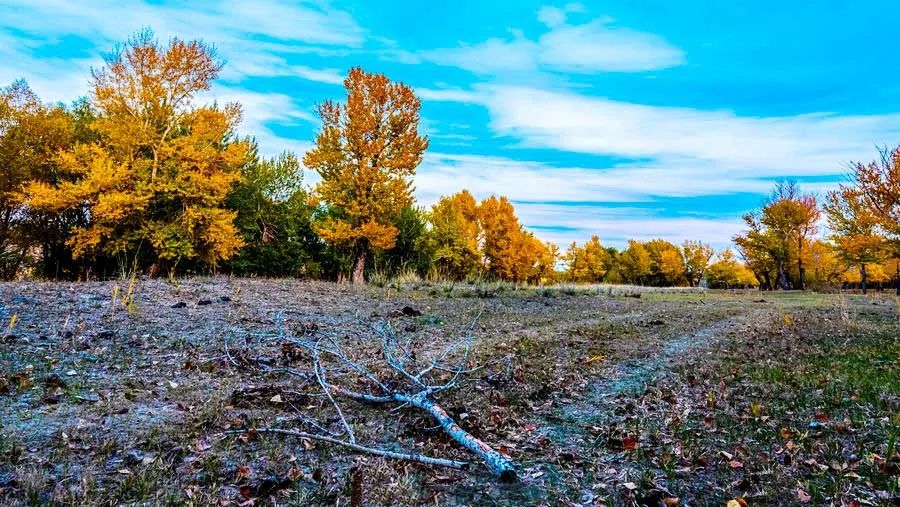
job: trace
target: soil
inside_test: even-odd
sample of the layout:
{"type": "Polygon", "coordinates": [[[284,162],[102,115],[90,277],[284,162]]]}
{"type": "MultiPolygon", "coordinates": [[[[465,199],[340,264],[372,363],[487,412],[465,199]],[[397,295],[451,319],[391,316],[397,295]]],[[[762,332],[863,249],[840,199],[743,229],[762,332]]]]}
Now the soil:
{"type": "MultiPolygon", "coordinates": [[[[900,416],[900,309],[894,296],[739,292],[621,292],[572,289],[519,289],[497,284],[415,284],[360,288],[319,282],[218,277],[183,280],[129,280],[83,283],[0,283],[0,504],[391,505],[667,505],[778,504],[889,505],[900,498],[900,445],[896,444],[900,416]],[[322,422],[328,431],[340,434],[342,423],[310,374],[311,357],[284,345],[284,338],[323,335],[339,338],[349,355],[369,364],[384,363],[377,326],[387,323],[403,343],[423,358],[433,357],[465,336],[474,320],[473,346],[465,381],[434,398],[464,428],[515,462],[519,479],[510,485],[496,480],[478,460],[446,435],[431,416],[412,407],[341,401],[344,415],[362,445],[471,462],[468,472],[359,454],[329,443],[246,431],[262,427],[310,430],[309,417],[322,422]]],[[[359,389],[347,377],[332,380],[359,389]]]]}

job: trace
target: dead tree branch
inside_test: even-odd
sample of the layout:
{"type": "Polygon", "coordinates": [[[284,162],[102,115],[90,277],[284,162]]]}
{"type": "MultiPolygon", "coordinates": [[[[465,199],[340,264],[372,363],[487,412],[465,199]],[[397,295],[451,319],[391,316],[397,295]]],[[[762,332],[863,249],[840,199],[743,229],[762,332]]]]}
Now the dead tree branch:
{"type": "Polygon", "coordinates": [[[226,435],[243,434],[254,432],[261,434],[279,434],[325,442],[351,449],[358,452],[394,459],[463,470],[468,470],[470,466],[469,462],[432,457],[420,454],[397,452],[365,446],[324,435],[280,428],[254,428],[246,430],[229,430],[222,433],[226,435]]]}
{"type": "Polygon", "coordinates": [[[488,470],[503,481],[512,481],[516,479],[515,467],[509,460],[486,443],[464,430],[435,400],[435,396],[460,386],[469,374],[479,370],[486,365],[470,366],[474,332],[480,313],[475,318],[462,338],[451,343],[442,351],[429,358],[419,359],[409,339],[406,344],[401,342],[388,322],[382,321],[372,327],[380,346],[382,357],[379,364],[378,357],[364,341],[361,350],[354,357],[352,348],[341,347],[341,338],[319,331],[305,332],[303,338],[290,336],[285,332],[283,312],[276,317],[277,335],[256,334],[252,335],[268,340],[275,340],[306,350],[312,358],[312,376],[290,369],[263,368],[267,371],[287,371],[296,377],[314,378],[334,409],[348,440],[335,439],[336,433],[327,429],[328,425],[304,415],[302,421],[319,433],[272,428],[260,429],[256,431],[305,437],[339,445],[362,452],[391,458],[462,469],[468,466],[465,462],[428,457],[412,453],[399,453],[358,444],[351,424],[337,398],[344,398],[370,404],[393,404],[395,410],[405,407],[412,407],[431,415],[447,435],[464,448],[481,458],[488,470]]]}

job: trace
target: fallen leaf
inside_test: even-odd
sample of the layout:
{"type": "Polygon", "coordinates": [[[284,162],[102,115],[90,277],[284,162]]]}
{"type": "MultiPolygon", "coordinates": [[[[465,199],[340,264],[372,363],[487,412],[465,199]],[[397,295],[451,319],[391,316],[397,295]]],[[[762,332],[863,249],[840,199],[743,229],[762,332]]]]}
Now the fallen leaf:
{"type": "Polygon", "coordinates": [[[238,466],[236,472],[236,479],[239,480],[246,478],[249,478],[252,474],[252,468],[248,466],[238,466]]]}
{"type": "Polygon", "coordinates": [[[802,489],[798,488],[796,491],[796,495],[799,501],[804,503],[812,501],[811,500],[811,496],[806,492],[802,489]]]}

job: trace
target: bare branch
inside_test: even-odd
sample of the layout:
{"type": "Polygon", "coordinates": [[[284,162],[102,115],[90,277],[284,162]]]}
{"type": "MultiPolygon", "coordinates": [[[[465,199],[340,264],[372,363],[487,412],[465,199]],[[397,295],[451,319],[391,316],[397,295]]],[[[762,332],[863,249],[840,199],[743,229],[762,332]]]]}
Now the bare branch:
{"type": "Polygon", "coordinates": [[[327,436],[300,431],[275,428],[255,428],[247,430],[231,430],[223,432],[223,434],[245,434],[251,432],[263,434],[279,434],[325,442],[345,447],[359,452],[388,458],[462,470],[468,470],[470,466],[468,462],[438,458],[418,454],[397,452],[360,445],[355,443],[341,440],[327,436]]]}

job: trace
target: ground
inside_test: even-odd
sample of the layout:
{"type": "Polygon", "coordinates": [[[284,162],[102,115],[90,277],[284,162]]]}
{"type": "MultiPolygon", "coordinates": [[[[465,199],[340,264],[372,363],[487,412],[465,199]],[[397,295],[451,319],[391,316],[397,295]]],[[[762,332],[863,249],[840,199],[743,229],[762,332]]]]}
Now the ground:
{"type": "Polygon", "coordinates": [[[900,304],[894,296],[797,293],[657,292],[603,288],[513,289],[499,284],[459,285],[417,283],[360,289],[313,281],[217,278],[181,280],[131,280],[89,283],[0,283],[0,504],[71,504],[538,505],[723,505],[733,499],[739,505],[896,505],[900,496],[900,446],[896,443],[900,421],[900,304]],[[476,318],[466,381],[435,398],[462,427],[508,456],[517,465],[518,481],[502,484],[439,428],[430,416],[413,408],[341,403],[360,444],[473,462],[468,472],[358,454],[324,442],[242,431],[264,427],[302,429],[309,414],[338,432],[341,422],[319,390],[283,370],[309,370],[309,361],[265,336],[318,332],[345,337],[354,353],[377,357],[380,350],[372,327],[383,321],[424,355],[464,336],[476,318]]]}

